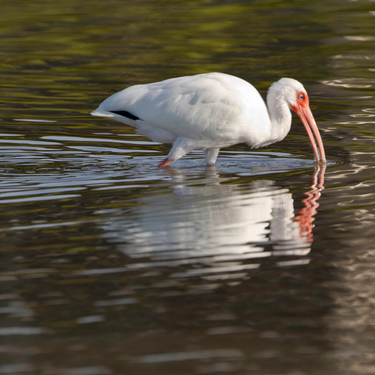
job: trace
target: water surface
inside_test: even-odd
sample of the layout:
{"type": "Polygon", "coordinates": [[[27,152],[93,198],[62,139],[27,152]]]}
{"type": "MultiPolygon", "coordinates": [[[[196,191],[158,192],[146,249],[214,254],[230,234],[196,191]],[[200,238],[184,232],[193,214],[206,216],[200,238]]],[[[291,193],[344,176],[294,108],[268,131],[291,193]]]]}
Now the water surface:
{"type": "Polygon", "coordinates": [[[0,374],[87,375],[116,374],[299,374],[371,374],[375,373],[373,293],[375,252],[374,159],[375,10],[372,1],[319,1],[309,4],[302,1],[122,1],[2,2],[3,21],[0,27],[0,79],[2,84],[0,134],[0,231],[2,259],[0,273],[0,374]],[[319,125],[329,161],[327,169],[315,169],[312,150],[300,120],[294,116],[291,132],[284,141],[261,150],[250,150],[243,144],[222,151],[214,168],[205,168],[203,152],[193,152],[163,171],[154,167],[167,155],[169,146],[157,144],[136,134],[128,126],[88,115],[103,99],[127,86],[208,71],[222,71],[250,81],[265,96],[269,84],[285,75],[302,81],[309,93],[312,110],[319,125]]]}

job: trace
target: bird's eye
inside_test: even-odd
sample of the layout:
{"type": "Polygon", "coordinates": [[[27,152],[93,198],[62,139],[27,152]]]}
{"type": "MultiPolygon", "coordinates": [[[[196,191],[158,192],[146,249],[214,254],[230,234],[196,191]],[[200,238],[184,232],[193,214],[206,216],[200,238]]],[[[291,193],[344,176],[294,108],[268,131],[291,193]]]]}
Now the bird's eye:
{"type": "Polygon", "coordinates": [[[303,94],[299,94],[298,98],[301,100],[305,99],[304,98],[304,95],[303,94]]]}

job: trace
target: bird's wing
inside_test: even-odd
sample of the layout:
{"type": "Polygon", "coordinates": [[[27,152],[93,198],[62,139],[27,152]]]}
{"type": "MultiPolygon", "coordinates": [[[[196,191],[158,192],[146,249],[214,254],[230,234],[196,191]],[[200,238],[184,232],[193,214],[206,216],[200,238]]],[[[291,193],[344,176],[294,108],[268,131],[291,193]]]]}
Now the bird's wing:
{"type": "Polygon", "coordinates": [[[219,73],[209,73],[194,76],[182,77],[151,84],[133,86],[111,96],[101,104],[96,112],[107,112],[125,111],[136,117],[141,121],[149,125],[168,132],[178,137],[184,137],[192,139],[210,139],[214,133],[216,139],[224,139],[231,138],[235,141],[241,141],[241,135],[246,127],[249,120],[256,123],[262,122],[268,116],[267,109],[263,100],[255,88],[245,81],[236,77],[219,73]],[[257,118],[255,107],[261,114],[257,118]]]}

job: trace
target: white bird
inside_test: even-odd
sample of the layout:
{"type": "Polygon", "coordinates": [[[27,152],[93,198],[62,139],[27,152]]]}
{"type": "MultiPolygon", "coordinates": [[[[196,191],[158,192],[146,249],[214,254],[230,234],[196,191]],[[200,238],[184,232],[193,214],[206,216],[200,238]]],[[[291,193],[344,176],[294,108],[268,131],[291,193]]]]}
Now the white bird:
{"type": "Polygon", "coordinates": [[[221,73],[209,73],[169,79],[161,82],[129,87],[111,96],[101,103],[91,115],[108,117],[136,128],[137,132],[158,143],[174,143],[167,157],[158,167],[164,167],[195,149],[204,149],[207,165],[214,165],[221,147],[227,147],[240,143],[246,143],[252,148],[259,148],[284,139],[290,130],[292,118],[290,110],[294,110],[300,117],[308,134],[314,153],[316,161],[323,163],[326,163],[324,147],[318,128],[310,109],[307,92],[301,83],[293,79],[283,78],[272,84],[268,91],[266,105],[258,91],[249,83],[237,77],[221,73]],[[317,148],[312,131],[316,138],[319,150],[317,148]]]}

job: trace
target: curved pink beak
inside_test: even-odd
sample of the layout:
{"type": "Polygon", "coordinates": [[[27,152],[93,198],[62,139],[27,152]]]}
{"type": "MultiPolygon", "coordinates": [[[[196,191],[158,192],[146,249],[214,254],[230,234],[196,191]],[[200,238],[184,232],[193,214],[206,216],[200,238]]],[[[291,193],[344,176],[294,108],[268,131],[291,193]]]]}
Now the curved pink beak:
{"type": "Polygon", "coordinates": [[[326,162],[325,152],[320,134],[317,125],[310,109],[308,105],[306,107],[298,106],[293,106],[292,108],[298,115],[303,123],[310,140],[313,150],[315,156],[315,160],[319,163],[325,164],[326,162]],[[313,134],[315,135],[316,141],[315,140],[313,134]],[[317,147],[316,143],[317,141],[318,147],[317,147]],[[320,153],[320,158],[319,156],[320,153]]]}

